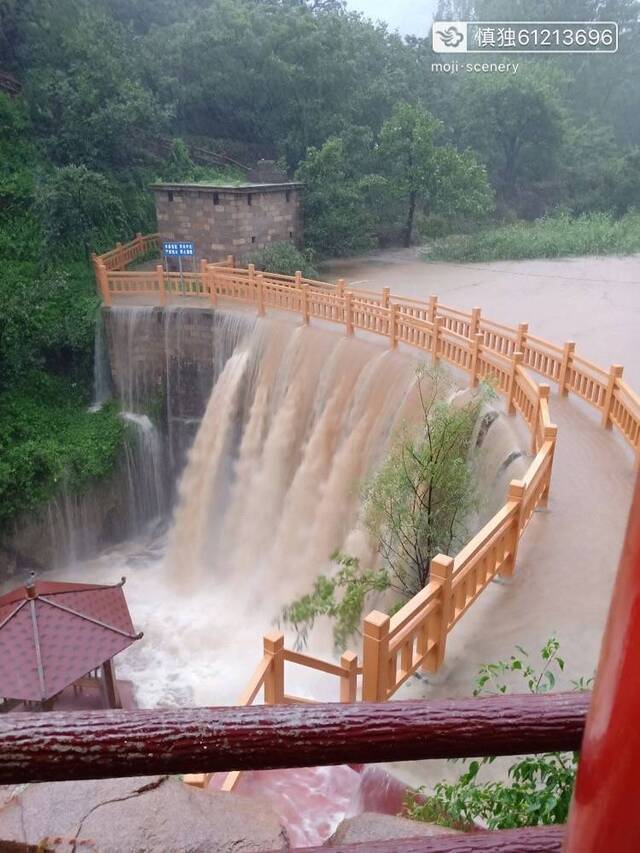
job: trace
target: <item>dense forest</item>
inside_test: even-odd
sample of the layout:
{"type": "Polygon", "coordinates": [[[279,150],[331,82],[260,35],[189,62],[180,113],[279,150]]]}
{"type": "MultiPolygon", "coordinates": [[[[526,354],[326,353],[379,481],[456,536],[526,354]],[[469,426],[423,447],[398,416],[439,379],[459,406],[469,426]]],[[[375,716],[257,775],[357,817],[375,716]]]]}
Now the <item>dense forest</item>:
{"type": "Polygon", "coordinates": [[[94,326],[98,306],[88,261],[89,253],[155,227],[148,183],[157,178],[204,180],[212,174],[189,159],[189,144],[225,153],[251,166],[261,157],[274,159],[305,183],[305,227],[309,246],[319,258],[445,236],[491,222],[507,223],[556,213],[568,217],[599,213],[621,219],[640,200],[640,4],[635,0],[442,0],[436,18],[491,20],[614,20],[620,24],[620,51],[613,56],[519,56],[517,74],[445,74],[434,69],[430,39],[405,38],[331,0],[0,0],[0,70],[19,83],[19,93],[0,93],[0,524],[48,499],[63,476],[79,487],[108,468],[125,430],[112,407],[89,413],[94,326]]]}

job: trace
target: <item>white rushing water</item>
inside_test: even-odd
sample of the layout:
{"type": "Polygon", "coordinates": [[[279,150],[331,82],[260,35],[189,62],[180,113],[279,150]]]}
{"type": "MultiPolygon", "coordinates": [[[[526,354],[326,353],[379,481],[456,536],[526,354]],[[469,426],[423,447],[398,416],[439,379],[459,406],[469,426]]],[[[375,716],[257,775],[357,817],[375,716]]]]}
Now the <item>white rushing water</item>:
{"type": "MultiPolygon", "coordinates": [[[[143,535],[74,568],[73,577],[90,582],[110,582],[127,575],[126,594],[136,627],[146,632],[144,638],[119,657],[119,674],[135,682],[138,702],[142,707],[160,704],[226,704],[237,700],[261,656],[261,635],[272,630],[282,606],[308,590],[319,573],[332,570],[329,555],[338,547],[367,559],[371,557],[365,537],[358,532],[359,485],[381,457],[396,425],[417,415],[415,358],[319,329],[269,319],[241,324],[236,314],[221,314],[213,333],[223,338],[216,352],[227,353],[214,372],[214,385],[181,478],[173,518],[165,535],[143,535]]],[[[144,460],[143,468],[131,474],[142,481],[141,495],[161,495],[163,481],[158,440],[147,417],[127,413],[138,434],[137,459],[144,460]]],[[[287,692],[319,698],[337,698],[336,679],[291,668],[287,673],[287,692]]],[[[329,625],[319,623],[311,636],[311,652],[328,658],[332,655],[329,625]]],[[[127,379],[125,402],[134,403],[139,376],[127,379]]],[[[500,449],[501,458],[489,460],[495,471],[507,454],[500,449]]],[[[487,455],[488,441],[482,441],[480,459],[487,455]]],[[[502,437],[512,451],[516,439],[502,437]]],[[[130,348],[131,328],[122,333],[130,348]]]]}

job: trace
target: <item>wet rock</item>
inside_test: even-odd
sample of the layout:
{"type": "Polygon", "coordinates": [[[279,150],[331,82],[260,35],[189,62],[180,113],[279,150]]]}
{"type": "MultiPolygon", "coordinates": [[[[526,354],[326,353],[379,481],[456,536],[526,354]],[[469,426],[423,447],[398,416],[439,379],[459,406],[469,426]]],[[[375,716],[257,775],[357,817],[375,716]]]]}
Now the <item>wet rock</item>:
{"type": "Polygon", "coordinates": [[[341,845],[385,840],[457,834],[456,830],[432,824],[389,815],[372,813],[364,813],[357,816],[343,820],[325,846],[330,847],[337,847],[341,845]]]}
{"type": "Polygon", "coordinates": [[[193,789],[174,777],[157,776],[150,777],[92,781],[47,783],[0,788],[0,850],[5,841],[41,845],[44,850],[56,851],[73,850],[75,841],[78,850],[90,850],[99,853],[186,853],[244,853],[288,849],[288,841],[278,819],[268,806],[257,800],[226,793],[193,789]]]}

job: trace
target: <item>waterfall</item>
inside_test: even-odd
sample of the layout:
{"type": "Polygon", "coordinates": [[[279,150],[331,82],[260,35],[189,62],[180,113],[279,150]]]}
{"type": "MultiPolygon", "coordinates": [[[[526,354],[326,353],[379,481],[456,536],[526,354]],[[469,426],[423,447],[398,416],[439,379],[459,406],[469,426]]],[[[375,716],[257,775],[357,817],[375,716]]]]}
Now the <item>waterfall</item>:
{"type": "MultiPolygon", "coordinates": [[[[319,574],[336,571],[329,557],[338,548],[372,565],[372,546],[361,523],[360,487],[382,459],[394,431],[402,422],[417,423],[422,413],[416,387],[416,357],[314,326],[302,326],[290,317],[261,317],[221,310],[112,308],[107,324],[114,387],[124,404],[133,406],[124,416],[132,431],[118,502],[136,534],[176,498],[168,534],[134,538],[82,565],[82,578],[89,582],[111,582],[127,575],[127,599],[145,638],[121,656],[118,672],[134,681],[140,706],[225,704],[236,701],[260,657],[262,635],[272,630],[283,606],[308,591],[319,574]],[[162,427],[158,435],[144,410],[160,391],[164,394],[162,427]]],[[[502,501],[508,480],[520,476],[525,461],[517,456],[522,445],[512,421],[486,406],[473,439],[479,481],[486,499],[469,526],[473,533],[502,501]]],[[[292,666],[286,675],[288,692],[320,699],[336,699],[336,680],[292,666]]],[[[327,659],[333,654],[330,624],[319,619],[310,637],[309,652],[327,659]]],[[[455,395],[463,403],[470,392],[455,395]]],[[[441,393],[450,395],[452,382],[441,393]]]]}
{"type": "Polygon", "coordinates": [[[109,359],[106,341],[103,316],[101,312],[96,319],[94,345],[93,401],[92,410],[99,410],[110,396],[111,390],[111,376],[109,366],[109,359]]]}
{"type": "Polygon", "coordinates": [[[358,517],[359,485],[379,457],[404,402],[415,383],[415,363],[410,358],[311,328],[264,320],[236,348],[216,382],[181,481],[166,564],[176,586],[185,590],[204,583],[246,584],[248,609],[260,607],[273,618],[281,606],[312,583],[317,575],[328,568],[330,553],[343,545],[358,517]]]}
{"type": "Polygon", "coordinates": [[[133,432],[133,441],[126,442],[124,464],[128,489],[127,500],[132,533],[137,533],[146,523],[158,520],[168,509],[169,487],[163,442],[157,429],[147,415],[140,415],[130,412],[124,412],[123,417],[131,425],[133,432]]]}

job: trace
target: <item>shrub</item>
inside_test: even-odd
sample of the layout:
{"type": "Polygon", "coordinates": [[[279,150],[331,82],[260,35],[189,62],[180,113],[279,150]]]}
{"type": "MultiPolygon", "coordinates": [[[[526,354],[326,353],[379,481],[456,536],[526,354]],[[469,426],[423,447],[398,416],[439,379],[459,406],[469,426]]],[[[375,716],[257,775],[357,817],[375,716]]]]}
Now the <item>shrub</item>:
{"type": "Polygon", "coordinates": [[[272,243],[250,255],[249,261],[255,265],[256,269],[268,272],[291,276],[295,275],[296,271],[301,271],[305,278],[315,278],[319,275],[312,263],[312,253],[308,250],[302,253],[292,242],[286,241],[272,243]]]}
{"type": "MultiPolygon", "coordinates": [[[[491,829],[500,829],[566,822],[577,769],[577,753],[555,753],[528,756],[515,762],[509,769],[507,782],[478,782],[477,777],[482,767],[494,760],[490,757],[471,761],[466,770],[455,783],[438,783],[431,795],[424,801],[424,789],[409,795],[405,803],[406,815],[413,819],[452,826],[481,824],[491,829]]],[[[504,694],[508,691],[507,679],[511,674],[525,681],[529,692],[546,693],[553,689],[558,674],[564,670],[564,661],[559,655],[559,641],[552,636],[540,651],[541,669],[536,669],[530,662],[528,652],[517,646],[519,656],[512,655],[509,660],[483,666],[477,679],[474,694],[504,694]]],[[[576,689],[588,689],[591,680],[580,679],[573,684],[576,689]]]]}
{"type": "Polygon", "coordinates": [[[93,479],[103,477],[111,472],[125,436],[126,426],[114,405],[110,404],[93,413],[87,410],[88,401],[79,385],[66,379],[32,371],[24,375],[21,383],[0,394],[0,528],[19,513],[36,508],[53,497],[63,483],[76,492],[81,492],[93,479]]]}
{"type": "Polygon", "coordinates": [[[640,213],[630,213],[618,220],[608,213],[592,213],[573,218],[565,213],[554,216],[541,218],[531,223],[521,221],[468,234],[459,234],[439,240],[422,250],[423,256],[430,260],[459,261],[489,261],[499,259],[518,259],[591,255],[630,254],[640,251],[640,213]]]}
{"type": "Polygon", "coordinates": [[[122,201],[108,178],[83,166],[73,165],[55,169],[36,190],[36,208],[42,223],[43,240],[46,253],[49,257],[59,256],[79,247],[83,248],[87,256],[92,249],[104,249],[111,246],[126,229],[126,215],[122,201]]]}

